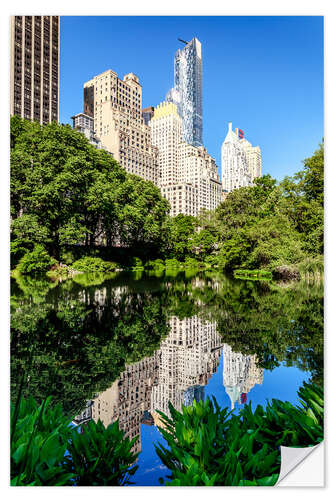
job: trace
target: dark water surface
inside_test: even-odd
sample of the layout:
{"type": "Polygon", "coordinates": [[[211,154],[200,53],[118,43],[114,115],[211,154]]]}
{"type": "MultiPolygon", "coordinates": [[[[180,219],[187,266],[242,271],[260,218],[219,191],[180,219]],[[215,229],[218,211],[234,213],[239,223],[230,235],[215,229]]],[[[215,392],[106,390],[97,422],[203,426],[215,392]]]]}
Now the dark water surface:
{"type": "Polygon", "coordinates": [[[214,395],[221,407],[235,408],[236,413],[243,404],[251,403],[253,407],[275,398],[297,403],[297,389],[305,381],[322,382],[323,364],[323,286],[311,286],[301,282],[282,286],[275,283],[235,280],[215,273],[173,272],[147,275],[139,272],[130,274],[120,274],[106,280],[101,276],[79,275],[62,283],[22,278],[12,283],[11,397],[15,401],[22,373],[28,374],[24,394],[30,394],[40,401],[50,394],[79,425],[91,419],[100,419],[107,425],[119,419],[120,426],[129,437],[139,436],[135,450],[141,451],[138,461],[139,468],[134,478],[137,485],[158,485],[158,479],[168,473],[154,451],[154,444],[162,439],[157,427],[160,423],[158,409],[169,415],[168,402],[178,409],[193,402],[214,395]]]}

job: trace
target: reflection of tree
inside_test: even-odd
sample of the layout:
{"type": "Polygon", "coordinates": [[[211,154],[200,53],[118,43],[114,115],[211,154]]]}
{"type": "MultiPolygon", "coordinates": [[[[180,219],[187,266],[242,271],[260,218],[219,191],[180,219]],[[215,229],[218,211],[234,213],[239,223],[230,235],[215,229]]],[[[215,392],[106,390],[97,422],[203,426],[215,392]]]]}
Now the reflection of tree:
{"type": "Polygon", "coordinates": [[[25,393],[30,393],[38,400],[52,393],[56,401],[61,401],[66,411],[73,416],[81,411],[86,401],[111,386],[127,366],[153,354],[160,346],[161,340],[167,336],[170,316],[176,316],[180,321],[197,316],[202,321],[216,322],[222,343],[230,345],[233,351],[247,355],[256,355],[259,367],[271,369],[283,362],[311,372],[314,381],[320,383],[322,379],[323,345],[323,293],[321,288],[309,288],[304,283],[294,284],[285,288],[275,285],[231,280],[222,275],[199,275],[186,279],[183,272],[172,278],[146,277],[140,281],[133,280],[128,276],[119,276],[98,286],[83,287],[72,280],[48,287],[43,283],[34,287],[32,283],[19,283],[20,288],[12,286],[12,352],[11,375],[12,397],[16,397],[18,384],[22,373],[26,373],[31,353],[33,354],[33,363],[25,393]]]}
{"type": "Polygon", "coordinates": [[[201,315],[208,319],[217,321],[222,340],[231,346],[233,350],[246,354],[256,354],[261,367],[271,369],[285,361],[287,365],[295,365],[301,369],[312,373],[313,381],[320,383],[322,379],[323,347],[323,291],[321,287],[309,287],[304,283],[294,283],[287,287],[271,284],[259,284],[251,282],[227,282],[223,279],[218,287],[207,286],[196,290],[196,297],[203,304],[201,308],[201,315]]]}
{"type": "Polygon", "coordinates": [[[80,411],[87,400],[97,393],[107,388],[119,375],[124,368],[125,364],[152,354],[159,346],[161,340],[167,333],[167,323],[164,303],[154,292],[134,293],[124,291],[117,293],[117,288],[106,287],[102,306],[99,290],[94,287],[82,289],[72,282],[66,282],[64,287],[58,287],[57,292],[49,296],[47,305],[43,306],[23,297],[15,296],[14,301],[16,306],[12,314],[12,336],[11,349],[12,353],[11,374],[12,398],[15,399],[21,375],[26,372],[31,352],[33,356],[33,366],[28,374],[28,384],[25,389],[26,394],[32,394],[38,401],[52,393],[55,401],[61,401],[66,411],[72,415],[80,411]]]}

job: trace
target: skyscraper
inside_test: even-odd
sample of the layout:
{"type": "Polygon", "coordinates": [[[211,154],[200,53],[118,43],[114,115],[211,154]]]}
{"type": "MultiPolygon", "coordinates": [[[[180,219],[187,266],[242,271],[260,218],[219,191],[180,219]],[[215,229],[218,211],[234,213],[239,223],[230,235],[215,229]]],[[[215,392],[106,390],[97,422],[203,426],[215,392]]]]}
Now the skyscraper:
{"type": "Polygon", "coordinates": [[[59,63],[60,25],[59,16],[11,16],[11,60],[10,71],[11,75],[10,94],[10,114],[45,124],[58,120],[59,114],[59,63]]]}
{"type": "Polygon", "coordinates": [[[130,73],[124,76],[124,80],[120,79],[114,71],[108,69],[84,84],[84,113],[94,119],[94,131],[101,140],[103,145],[112,153],[114,157],[128,172],[139,176],[158,185],[159,181],[158,150],[151,144],[151,131],[149,126],[145,124],[141,109],[142,88],[136,75],[130,73]]]}
{"type": "Polygon", "coordinates": [[[261,177],[261,152],[259,146],[253,147],[251,143],[244,138],[244,132],[239,129],[232,131],[232,123],[229,122],[227,135],[222,145],[221,150],[222,176],[222,183],[223,187],[227,192],[231,192],[232,190],[253,185],[253,182],[256,177],[261,177]]]}
{"type": "Polygon", "coordinates": [[[189,43],[188,41],[182,50],[178,49],[175,56],[174,63],[174,87],[167,93],[166,100],[177,105],[178,112],[182,119],[183,129],[183,137],[185,142],[194,146],[202,146],[203,142],[202,137],[202,62],[201,43],[197,38],[193,38],[189,43]]]}

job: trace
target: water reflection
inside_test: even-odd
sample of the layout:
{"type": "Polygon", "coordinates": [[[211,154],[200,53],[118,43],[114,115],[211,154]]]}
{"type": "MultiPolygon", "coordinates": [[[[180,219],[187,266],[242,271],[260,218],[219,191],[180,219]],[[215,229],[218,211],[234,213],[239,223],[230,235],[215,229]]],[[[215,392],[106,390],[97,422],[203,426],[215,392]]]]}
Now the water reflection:
{"type": "Polygon", "coordinates": [[[117,276],[112,280],[91,284],[81,278],[81,283],[70,280],[57,284],[20,278],[12,287],[11,344],[11,398],[15,401],[21,381],[25,380],[24,393],[40,401],[50,394],[65,410],[78,425],[100,419],[107,425],[117,420],[128,437],[138,436],[136,452],[149,445],[142,440],[142,425],[153,430],[161,423],[158,410],[169,415],[169,401],[178,410],[210,395],[215,395],[220,405],[236,409],[250,400],[261,403],[266,398],[294,399],[301,380],[307,377],[321,384],[323,369],[323,290],[319,287],[307,287],[301,283],[282,288],[275,284],[238,282],[219,274],[156,276],[117,276]],[[281,367],[289,373],[282,372],[289,384],[281,384],[281,367]]]}

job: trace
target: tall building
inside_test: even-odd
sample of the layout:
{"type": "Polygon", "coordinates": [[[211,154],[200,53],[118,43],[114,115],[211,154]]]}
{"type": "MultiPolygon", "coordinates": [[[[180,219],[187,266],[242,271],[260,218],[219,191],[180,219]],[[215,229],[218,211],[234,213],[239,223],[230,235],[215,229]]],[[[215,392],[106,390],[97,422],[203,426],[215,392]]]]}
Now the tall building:
{"type": "Polygon", "coordinates": [[[254,179],[262,176],[262,166],[261,151],[259,146],[253,146],[250,142],[245,139],[241,139],[241,143],[245,152],[246,158],[248,165],[251,179],[251,183],[253,183],[254,179]]]}
{"type": "Polygon", "coordinates": [[[221,201],[222,184],[218,173],[218,169],[215,160],[211,157],[203,146],[197,147],[182,142],[179,146],[179,150],[178,154],[179,160],[179,174],[178,181],[181,183],[189,183],[198,190],[198,209],[215,210],[221,201]]]}
{"type": "Polygon", "coordinates": [[[150,120],[151,120],[154,115],[154,107],[152,106],[150,106],[142,110],[142,114],[144,121],[146,125],[149,125],[150,120]]]}
{"type": "Polygon", "coordinates": [[[11,75],[10,94],[10,114],[15,115],[44,124],[59,120],[59,60],[60,26],[59,16],[11,16],[11,60],[10,71],[11,75]]]}
{"type": "Polygon", "coordinates": [[[238,188],[252,186],[255,178],[261,176],[261,152],[259,146],[253,147],[251,143],[244,138],[244,134],[241,130],[237,129],[233,131],[231,122],[229,122],[227,135],[221,147],[222,177],[223,188],[228,192],[238,188]]]}
{"type": "Polygon", "coordinates": [[[159,151],[160,185],[162,194],[169,202],[171,206],[170,215],[175,216],[181,214],[197,216],[201,209],[213,210],[220,204],[222,187],[215,161],[202,146],[196,147],[183,141],[182,122],[176,104],[169,102],[164,102],[155,108],[154,115],[150,122],[152,133],[152,141],[159,151]]]}
{"type": "Polygon", "coordinates": [[[168,102],[164,102],[155,108],[153,117],[150,122],[153,145],[157,147],[159,151],[160,186],[164,186],[177,184],[178,180],[178,147],[182,139],[182,123],[175,104],[168,102]]]}
{"type": "Polygon", "coordinates": [[[73,121],[73,128],[77,130],[83,134],[88,139],[90,143],[98,149],[106,149],[102,144],[100,139],[96,135],[94,128],[94,119],[89,116],[83,113],[79,113],[71,117],[73,121]]]}
{"type": "Polygon", "coordinates": [[[101,140],[103,145],[111,152],[116,160],[130,173],[135,174],[158,185],[159,181],[158,150],[152,144],[150,127],[146,125],[141,112],[142,89],[137,76],[131,73],[124,76],[124,80],[120,79],[114,71],[107,70],[84,84],[84,113],[94,119],[94,131],[101,140]]]}
{"type": "Polygon", "coordinates": [[[185,142],[194,146],[202,146],[203,142],[202,135],[202,58],[201,43],[197,38],[193,38],[190,42],[186,42],[185,48],[177,50],[174,60],[174,87],[167,93],[166,100],[177,105],[178,111],[182,119],[183,129],[183,138],[185,142]]]}

